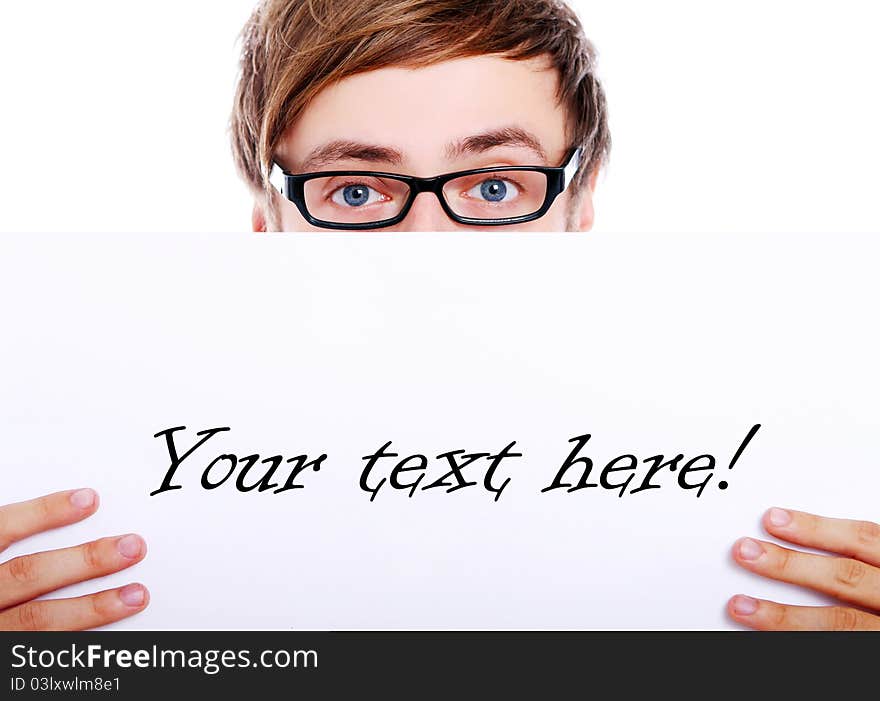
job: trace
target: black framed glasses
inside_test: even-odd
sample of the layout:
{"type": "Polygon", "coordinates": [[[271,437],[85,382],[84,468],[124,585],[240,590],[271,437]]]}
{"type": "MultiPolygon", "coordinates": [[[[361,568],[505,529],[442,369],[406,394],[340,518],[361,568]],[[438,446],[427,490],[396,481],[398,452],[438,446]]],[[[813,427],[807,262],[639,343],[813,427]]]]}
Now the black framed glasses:
{"type": "Polygon", "coordinates": [[[302,215],[311,225],[324,228],[347,230],[377,229],[397,224],[406,217],[417,195],[423,192],[430,192],[436,195],[445,213],[455,222],[473,226],[499,226],[530,222],[545,215],[557,197],[570,185],[581,163],[582,149],[576,147],[568,153],[564,163],[557,167],[533,166],[508,166],[467,170],[426,178],[372,171],[334,171],[292,174],[274,163],[268,179],[273,187],[295,204],[302,215]]]}

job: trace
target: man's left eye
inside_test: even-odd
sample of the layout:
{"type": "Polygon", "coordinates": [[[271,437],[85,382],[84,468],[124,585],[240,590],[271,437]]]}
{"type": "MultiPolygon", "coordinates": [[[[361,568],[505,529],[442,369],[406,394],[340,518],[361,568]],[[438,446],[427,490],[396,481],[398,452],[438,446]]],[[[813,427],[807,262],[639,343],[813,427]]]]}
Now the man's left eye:
{"type": "Polygon", "coordinates": [[[518,188],[510,181],[497,178],[492,178],[483,181],[474,186],[466,193],[469,198],[481,199],[487,202],[508,202],[515,198],[519,193],[518,188]]]}

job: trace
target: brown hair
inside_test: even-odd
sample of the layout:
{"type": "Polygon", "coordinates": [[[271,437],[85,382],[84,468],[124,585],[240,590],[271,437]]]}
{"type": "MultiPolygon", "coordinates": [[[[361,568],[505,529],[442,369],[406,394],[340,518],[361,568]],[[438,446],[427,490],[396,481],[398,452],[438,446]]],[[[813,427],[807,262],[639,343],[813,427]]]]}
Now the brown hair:
{"type": "MultiPolygon", "coordinates": [[[[559,75],[558,98],[567,108],[572,144],[584,147],[586,157],[571,187],[581,189],[587,177],[607,160],[610,144],[604,92],[595,72],[596,53],[574,12],[559,0],[322,0],[261,0],[242,32],[241,70],[230,124],[235,163],[254,193],[268,192],[267,171],[279,141],[317,93],[330,84],[355,74],[390,66],[420,67],[454,58],[492,54],[515,60],[546,56],[559,75]]],[[[267,218],[274,223],[276,215],[273,198],[268,198],[267,218]]]]}

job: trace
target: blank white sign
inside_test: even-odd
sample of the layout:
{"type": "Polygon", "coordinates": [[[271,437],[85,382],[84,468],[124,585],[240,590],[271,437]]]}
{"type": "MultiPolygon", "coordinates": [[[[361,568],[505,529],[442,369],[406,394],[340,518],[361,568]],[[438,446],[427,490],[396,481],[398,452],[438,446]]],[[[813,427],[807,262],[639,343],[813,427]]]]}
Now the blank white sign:
{"type": "MultiPolygon", "coordinates": [[[[194,628],[727,628],[724,605],[731,594],[744,593],[794,603],[824,603],[822,596],[752,576],[731,563],[730,546],[741,535],[761,536],[759,516],[773,505],[844,517],[877,519],[880,337],[876,327],[878,238],[868,235],[757,235],[379,234],[364,235],[142,234],[11,234],[0,237],[0,407],[2,504],[81,485],[98,489],[103,505],[92,519],[14,545],[6,557],[133,531],[145,536],[150,554],[133,569],[53,594],[76,595],[137,580],[150,587],[150,608],[113,628],[185,629],[194,628]],[[235,482],[247,460],[223,483],[232,462],[223,457],[208,472],[209,490],[200,483],[207,466],[220,455],[280,457],[275,483],[283,484],[297,455],[321,456],[320,470],[296,475],[300,489],[238,491],[235,482]],[[634,455],[636,469],[607,474],[611,481],[633,480],[624,492],[598,487],[544,491],[572,449],[573,437],[591,435],[580,454],[594,460],[591,483],[616,456],[634,455]],[[499,495],[483,487],[489,457],[476,457],[460,473],[478,484],[449,492],[447,487],[424,488],[449,473],[448,451],[496,454],[511,443],[520,456],[500,459],[491,484],[509,481],[499,495]],[[225,427],[182,461],[172,481],[181,488],[156,494],[171,463],[162,430],[181,426],[174,435],[182,452],[194,444],[196,431],[225,427]],[[360,485],[365,459],[389,441],[398,458],[379,459],[366,481],[370,487],[387,478],[374,497],[360,485]],[[652,476],[657,488],[638,491],[653,455],[681,456],[677,473],[665,468],[652,476]],[[398,485],[423,479],[413,492],[391,486],[394,465],[417,453],[426,456],[426,467],[397,473],[398,485]],[[686,460],[712,454],[715,469],[681,475],[686,460]],[[728,465],[752,426],[761,426],[732,468],[728,465]]],[[[253,465],[242,484],[256,484],[271,461],[253,465]]]]}

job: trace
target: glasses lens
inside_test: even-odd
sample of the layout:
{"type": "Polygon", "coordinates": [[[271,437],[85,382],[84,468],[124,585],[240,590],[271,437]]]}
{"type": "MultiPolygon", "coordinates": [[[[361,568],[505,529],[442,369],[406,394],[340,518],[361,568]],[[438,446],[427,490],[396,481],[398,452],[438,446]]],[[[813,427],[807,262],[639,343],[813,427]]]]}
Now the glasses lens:
{"type": "Polygon", "coordinates": [[[313,178],[304,182],[304,197],[307,210],[315,218],[326,222],[338,224],[366,224],[390,219],[398,215],[406,203],[410,191],[407,184],[399,180],[374,176],[345,175],[313,178]]]}
{"type": "Polygon", "coordinates": [[[452,210],[459,216],[475,219],[504,219],[530,215],[540,210],[546,198],[548,185],[547,177],[541,172],[522,170],[513,170],[467,175],[451,180],[444,185],[443,192],[446,201],[452,210]]]}

